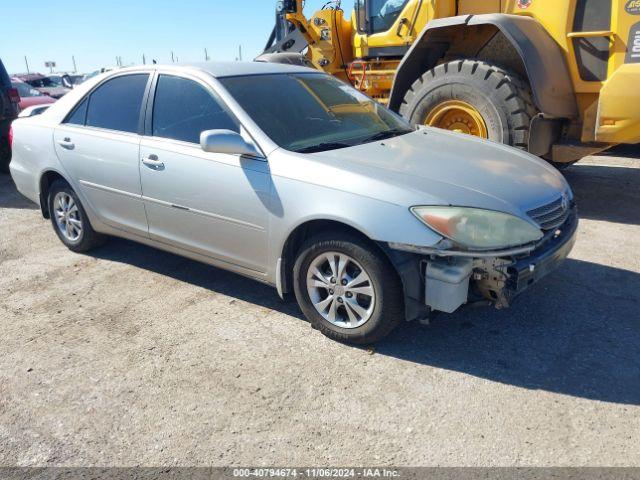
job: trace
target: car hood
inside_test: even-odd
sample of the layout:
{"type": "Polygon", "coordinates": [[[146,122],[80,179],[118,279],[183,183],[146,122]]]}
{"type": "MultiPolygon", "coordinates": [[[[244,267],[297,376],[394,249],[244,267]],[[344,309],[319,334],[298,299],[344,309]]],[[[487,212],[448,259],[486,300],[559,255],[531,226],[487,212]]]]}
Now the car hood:
{"type": "Polygon", "coordinates": [[[496,210],[523,216],[530,210],[554,201],[565,192],[570,192],[570,188],[562,175],[548,163],[522,151],[496,143],[461,134],[426,127],[412,133],[382,141],[341,149],[299,156],[296,176],[308,182],[340,189],[409,207],[419,205],[455,205],[496,210]]]}

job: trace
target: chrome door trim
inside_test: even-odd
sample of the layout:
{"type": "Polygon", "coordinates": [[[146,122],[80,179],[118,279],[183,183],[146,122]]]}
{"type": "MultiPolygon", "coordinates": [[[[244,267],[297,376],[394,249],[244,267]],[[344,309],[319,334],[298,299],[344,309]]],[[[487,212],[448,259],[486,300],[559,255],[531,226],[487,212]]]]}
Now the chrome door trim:
{"type": "Polygon", "coordinates": [[[111,193],[118,194],[127,197],[141,200],[143,196],[106,186],[97,184],[83,180],[78,181],[82,186],[86,186],[86,187],[104,191],[111,193]]]}
{"type": "Polygon", "coordinates": [[[192,209],[184,206],[177,205],[157,199],[142,195],[142,200],[162,206],[170,208],[174,208],[186,211],[193,214],[215,219],[245,227],[260,231],[265,231],[264,227],[250,223],[235,219],[196,209],[192,209]]]}

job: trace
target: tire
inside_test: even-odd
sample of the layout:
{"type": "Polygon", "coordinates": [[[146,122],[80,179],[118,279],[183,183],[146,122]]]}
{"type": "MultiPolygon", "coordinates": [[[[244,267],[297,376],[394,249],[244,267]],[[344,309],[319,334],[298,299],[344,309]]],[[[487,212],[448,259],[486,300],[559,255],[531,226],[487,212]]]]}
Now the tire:
{"type": "Polygon", "coordinates": [[[527,151],[529,144],[529,131],[532,118],[538,113],[533,103],[530,87],[518,76],[498,66],[483,61],[463,59],[439,65],[422,75],[409,89],[400,108],[400,114],[414,124],[424,124],[430,113],[444,102],[457,101],[470,105],[480,114],[486,126],[488,139],[522,149],[527,151]]]}
{"type": "Polygon", "coordinates": [[[51,221],[55,232],[64,245],[71,250],[78,253],[86,252],[105,243],[106,237],[96,232],[92,227],[85,211],[79,199],[74,191],[67,182],[59,179],[52,184],[49,191],[48,199],[48,203],[51,221]],[[73,202],[65,202],[68,208],[69,213],[67,217],[72,221],[61,221],[59,212],[62,206],[59,202],[60,198],[64,199],[70,198],[73,202]],[[74,236],[65,231],[61,225],[66,223],[72,225],[70,232],[74,232],[74,236]],[[79,223],[70,223],[74,220],[79,223]]]}
{"type": "Polygon", "coordinates": [[[9,166],[11,159],[11,150],[8,141],[8,139],[4,137],[0,137],[0,172],[9,174],[9,166]]]}
{"type": "MultiPolygon", "coordinates": [[[[328,233],[309,238],[299,250],[294,266],[294,288],[297,301],[303,312],[314,328],[333,340],[354,345],[364,345],[376,343],[387,336],[400,322],[404,317],[404,300],[401,282],[394,268],[386,257],[372,244],[352,234],[338,232],[328,233]],[[341,277],[335,277],[335,285],[331,284],[328,262],[320,269],[327,283],[319,282],[336,289],[333,303],[336,307],[335,314],[336,322],[332,322],[317,310],[313,303],[326,302],[332,290],[322,287],[310,292],[307,281],[310,275],[315,281],[318,277],[310,274],[316,262],[322,262],[326,254],[335,259],[335,267],[340,266],[336,258],[348,258],[346,265],[344,279],[364,278],[358,275],[362,270],[370,281],[356,282],[351,286],[360,292],[373,291],[373,296],[363,293],[351,293],[349,287],[339,287],[341,277]],[[355,311],[358,307],[369,312],[365,320],[364,314],[360,319],[362,325],[352,320],[361,316],[355,311]],[[312,300],[311,296],[317,294],[321,295],[312,300]]],[[[332,309],[329,305],[327,312],[332,309]]]]}

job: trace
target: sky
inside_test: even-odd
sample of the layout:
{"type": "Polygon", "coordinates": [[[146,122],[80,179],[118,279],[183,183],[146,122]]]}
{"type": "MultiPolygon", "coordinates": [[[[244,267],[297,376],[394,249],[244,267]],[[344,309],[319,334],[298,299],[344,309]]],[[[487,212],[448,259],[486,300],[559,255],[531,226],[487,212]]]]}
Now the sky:
{"type": "MultiPolygon", "coordinates": [[[[211,60],[232,61],[238,57],[238,47],[242,44],[243,60],[250,60],[262,52],[274,24],[276,0],[183,0],[179,1],[157,0],[67,0],[60,2],[29,0],[27,9],[22,2],[6,2],[2,8],[2,22],[3,35],[0,41],[0,57],[10,73],[26,72],[25,55],[31,71],[47,72],[44,61],[56,61],[56,71],[73,71],[73,55],[79,72],[88,73],[100,67],[116,65],[116,57],[121,57],[123,65],[140,64],[144,53],[148,64],[154,58],[160,63],[171,63],[171,51],[179,61],[203,61],[205,47],[211,60]]],[[[327,0],[307,0],[304,13],[309,16],[324,4],[327,0]]],[[[349,18],[353,5],[353,0],[343,0],[343,6],[349,18]]]]}

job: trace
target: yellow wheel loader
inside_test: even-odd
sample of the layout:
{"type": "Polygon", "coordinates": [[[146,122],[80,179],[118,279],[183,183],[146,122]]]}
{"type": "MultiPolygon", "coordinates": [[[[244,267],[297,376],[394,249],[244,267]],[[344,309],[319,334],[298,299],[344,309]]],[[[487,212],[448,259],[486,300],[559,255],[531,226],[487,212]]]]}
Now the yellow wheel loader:
{"type": "Polygon", "coordinates": [[[614,145],[640,143],[640,0],[357,0],[350,18],[346,18],[340,0],[332,0],[308,19],[303,12],[304,0],[282,0],[276,5],[276,25],[264,53],[255,60],[309,65],[338,77],[402,115],[413,123],[433,126],[483,137],[529,151],[562,167],[614,145]]]}

